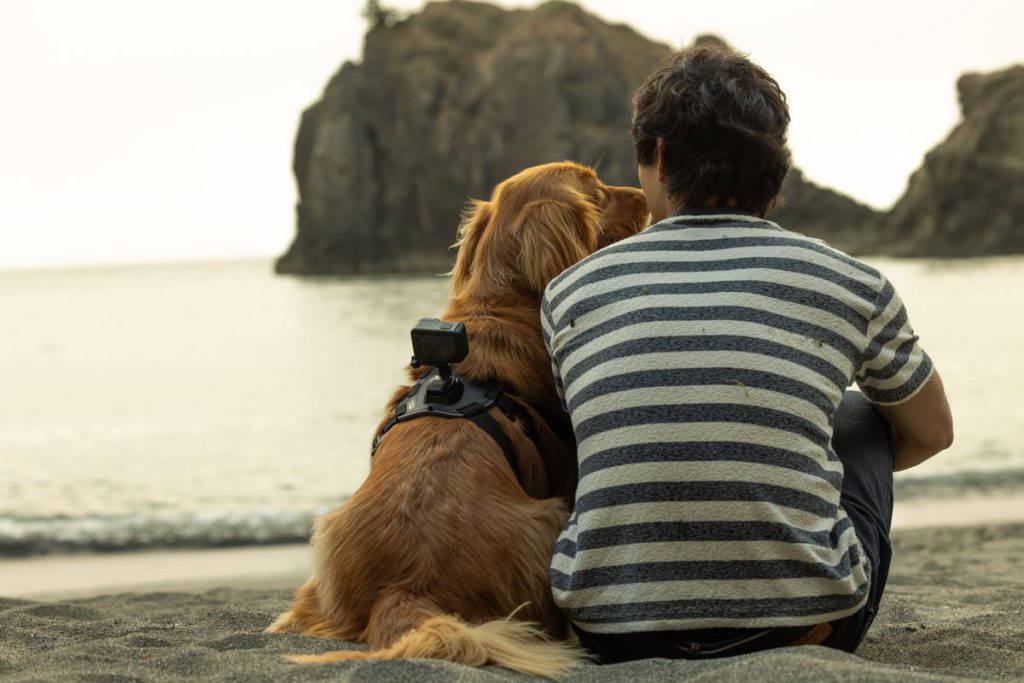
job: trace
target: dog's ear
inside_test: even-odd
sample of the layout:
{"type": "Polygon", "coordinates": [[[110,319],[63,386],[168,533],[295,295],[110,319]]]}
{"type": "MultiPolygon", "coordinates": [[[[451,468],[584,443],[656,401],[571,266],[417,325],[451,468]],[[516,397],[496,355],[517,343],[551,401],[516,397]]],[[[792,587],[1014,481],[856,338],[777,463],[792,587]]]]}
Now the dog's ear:
{"type": "Polygon", "coordinates": [[[517,218],[517,232],[520,244],[518,263],[521,272],[534,292],[541,294],[551,280],[563,271],[595,251],[599,227],[598,210],[582,196],[569,201],[559,200],[539,200],[527,204],[517,218]]]}
{"type": "Polygon", "coordinates": [[[452,246],[458,248],[455,264],[450,274],[450,291],[453,296],[457,295],[468,283],[472,275],[477,248],[491,218],[490,203],[483,201],[474,201],[464,213],[458,233],[458,241],[452,246]]]}

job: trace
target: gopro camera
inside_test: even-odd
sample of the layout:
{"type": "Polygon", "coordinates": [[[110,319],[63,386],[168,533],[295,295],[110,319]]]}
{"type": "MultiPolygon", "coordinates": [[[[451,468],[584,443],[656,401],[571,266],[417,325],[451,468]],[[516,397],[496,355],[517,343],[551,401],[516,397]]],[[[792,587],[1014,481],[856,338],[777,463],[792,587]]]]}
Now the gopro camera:
{"type": "Polygon", "coordinates": [[[462,323],[442,321],[435,318],[423,318],[411,331],[413,351],[412,367],[426,365],[443,368],[462,361],[468,354],[468,342],[465,327],[462,323]]]}

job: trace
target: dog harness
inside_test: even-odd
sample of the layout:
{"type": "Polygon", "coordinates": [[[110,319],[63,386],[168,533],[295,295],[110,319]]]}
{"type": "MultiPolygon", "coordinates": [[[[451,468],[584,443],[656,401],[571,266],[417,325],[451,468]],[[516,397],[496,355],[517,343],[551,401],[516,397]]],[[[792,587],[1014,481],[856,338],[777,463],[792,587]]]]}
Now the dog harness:
{"type": "Polygon", "coordinates": [[[536,443],[537,439],[535,427],[529,414],[518,404],[506,395],[504,386],[497,383],[481,386],[460,375],[453,375],[461,386],[461,393],[450,402],[439,401],[431,386],[444,381],[440,373],[436,367],[419,379],[401,401],[375,437],[371,449],[372,458],[386,433],[397,424],[422,417],[463,418],[470,420],[489,435],[500,447],[517,480],[522,483],[518,462],[511,442],[498,423],[489,413],[490,408],[497,406],[508,419],[521,422],[526,436],[536,443]]]}

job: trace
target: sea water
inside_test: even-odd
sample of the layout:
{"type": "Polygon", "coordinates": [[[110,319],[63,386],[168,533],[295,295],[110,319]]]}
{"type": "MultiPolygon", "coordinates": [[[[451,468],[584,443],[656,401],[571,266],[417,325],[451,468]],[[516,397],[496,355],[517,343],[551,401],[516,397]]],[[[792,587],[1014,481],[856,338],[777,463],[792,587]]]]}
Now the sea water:
{"type": "MultiPolygon", "coordinates": [[[[408,331],[420,317],[439,316],[447,295],[444,277],[304,278],[275,276],[268,261],[247,261],[0,272],[0,556],[57,551],[265,543],[306,539],[312,517],[340,503],[358,487],[369,470],[369,446],[387,398],[401,381],[411,353],[408,331]]],[[[1024,275],[1024,257],[953,261],[870,259],[891,278],[907,305],[913,325],[943,376],[957,424],[954,448],[899,478],[908,495],[970,494],[994,486],[1024,487],[1024,444],[1016,432],[1024,415],[1019,395],[1024,374],[1024,324],[1019,313],[1024,275]]]]}

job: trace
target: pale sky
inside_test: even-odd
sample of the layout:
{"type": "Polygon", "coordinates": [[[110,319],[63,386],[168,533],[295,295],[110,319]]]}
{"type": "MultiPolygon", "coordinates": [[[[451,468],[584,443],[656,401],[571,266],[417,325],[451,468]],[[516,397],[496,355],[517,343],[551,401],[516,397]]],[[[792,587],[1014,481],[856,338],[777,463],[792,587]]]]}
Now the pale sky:
{"type": "MultiPolygon", "coordinates": [[[[293,236],[296,192],[290,169],[293,139],[301,109],[311,103],[344,60],[358,59],[364,30],[360,0],[181,0],[157,3],[141,0],[0,2],[0,267],[273,255],[282,252],[293,236]]],[[[832,187],[881,209],[891,206],[927,150],[944,138],[958,121],[955,79],[965,71],[989,71],[1024,62],[1024,4],[1013,0],[864,0],[857,2],[798,0],[666,3],[642,0],[584,0],[583,6],[607,20],[627,23],[648,37],[679,47],[702,33],[715,33],[749,54],[776,77],[789,97],[793,119],[790,136],[795,161],[813,181],[832,187]]],[[[383,4],[411,11],[423,3],[394,0],[383,4]]]]}

